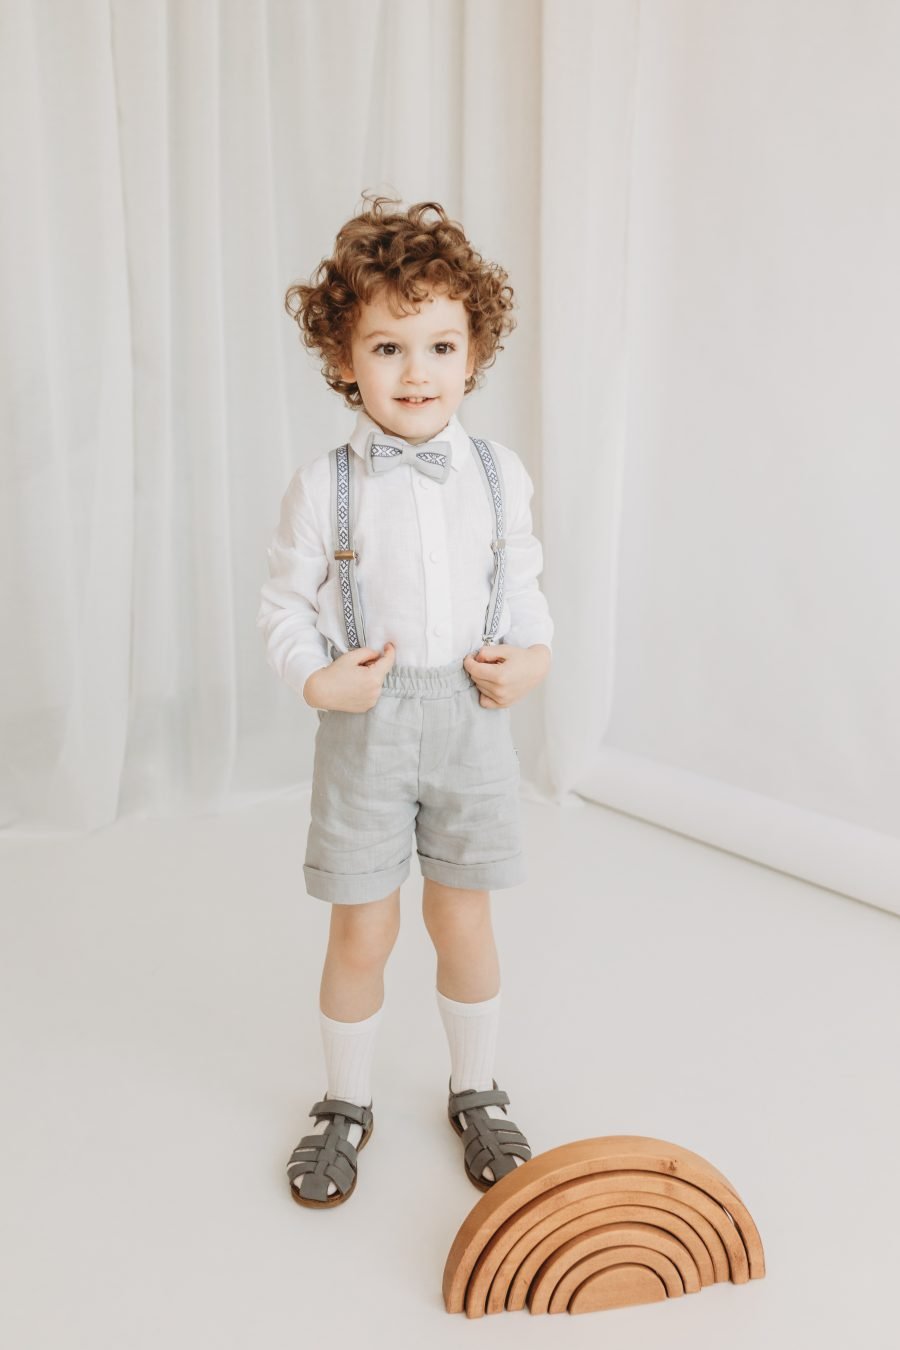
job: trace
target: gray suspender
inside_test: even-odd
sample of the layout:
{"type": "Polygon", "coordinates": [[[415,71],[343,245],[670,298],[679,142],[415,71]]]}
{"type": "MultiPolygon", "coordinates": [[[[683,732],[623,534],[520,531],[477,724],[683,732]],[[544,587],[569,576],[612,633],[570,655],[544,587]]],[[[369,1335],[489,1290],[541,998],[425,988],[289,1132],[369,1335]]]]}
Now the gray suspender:
{"type": "Polygon", "coordinates": [[[484,471],[484,480],[490,503],[493,507],[494,531],[491,547],[494,554],[494,571],[490,596],[486,612],[482,642],[486,645],[495,644],[502,608],[505,577],[504,493],[501,473],[488,442],[479,438],[469,437],[473,450],[484,471]]]}
{"type": "MultiPolygon", "coordinates": [[[[352,541],[352,501],[351,489],[353,456],[348,443],[331,451],[332,514],[335,548],[334,556],[338,563],[338,577],[348,649],[366,646],[363,616],[357,587],[356,566],[359,558],[352,541]]],[[[494,526],[491,548],[494,554],[494,570],[490,596],[486,612],[482,640],[485,645],[495,644],[502,609],[505,574],[504,502],[503,484],[499,466],[487,441],[470,436],[470,443],[476,459],[483,470],[485,487],[492,507],[494,526]]],[[[332,643],[332,658],[337,655],[332,643]]]]}
{"type": "Polygon", "coordinates": [[[331,471],[333,522],[335,549],[334,555],[338,562],[339,588],[349,649],[366,646],[364,624],[357,586],[356,571],[357,554],[352,543],[351,455],[349,445],[345,444],[330,453],[331,471]]]}

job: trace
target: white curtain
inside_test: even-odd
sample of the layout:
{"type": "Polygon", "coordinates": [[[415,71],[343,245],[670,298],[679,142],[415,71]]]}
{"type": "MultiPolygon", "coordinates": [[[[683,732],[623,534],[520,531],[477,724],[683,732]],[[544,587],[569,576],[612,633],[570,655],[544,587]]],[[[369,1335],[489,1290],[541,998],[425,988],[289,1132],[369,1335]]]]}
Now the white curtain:
{"type": "Polygon", "coordinates": [[[281,495],[296,465],[343,440],[353,418],[327,386],[282,307],[287,285],[313,270],[366,187],[411,201],[435,198],[465,222],[478,248],[507,265],[521,299],[521,329],[464,413],[470,429],[505,440],[535,467],[540,433],[535,393],[540,9],[537,3],[316,1],[312,3],[2,0],[2,164],[3,520],[0,820],[8,833],[93,829],[132,814],[227,810],[309,780],[315,719],[268,670],[254,618],[281,495]]]}
{"type": "Polygon", "coordinates": [[[556,623],[552,675],[513,715],[528,791],[563,806],[594,799],[886,907],[900,909],[900,830],[896,494],[898,413],[893,365],[900,202],[895,75],[900,13],[888,0],[720,0],[715,6],[690,0],[169,0],[0,0],[2,148],[2,680],[0,706],[0,821],[7,835],[102,828],[121,816],[231,810],[309,781],[315,720],[266,667],[254,615],[280,496],[294,468],[344,438],[352,417],[327,387],[281,306],[287,284],[312,271],[364,189],[445,203],[483,253],[508,267],[519,301],[519,327],[461,416],[468,428],[516,447],[535,480],[545,586],[556,623]]]}

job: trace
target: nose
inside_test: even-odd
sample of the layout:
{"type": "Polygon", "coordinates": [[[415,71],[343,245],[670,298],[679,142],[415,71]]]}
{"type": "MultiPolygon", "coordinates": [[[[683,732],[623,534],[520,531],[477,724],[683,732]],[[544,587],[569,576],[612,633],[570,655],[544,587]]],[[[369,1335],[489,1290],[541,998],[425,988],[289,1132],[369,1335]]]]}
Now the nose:
{"type": "Polygon", "coordinates": [[[420,385],[426,382],[428,378],[424,365],[424,361],[421,355],[410,351],[405,364],[404,375],[404,383],[414,385],[420,385]]]}

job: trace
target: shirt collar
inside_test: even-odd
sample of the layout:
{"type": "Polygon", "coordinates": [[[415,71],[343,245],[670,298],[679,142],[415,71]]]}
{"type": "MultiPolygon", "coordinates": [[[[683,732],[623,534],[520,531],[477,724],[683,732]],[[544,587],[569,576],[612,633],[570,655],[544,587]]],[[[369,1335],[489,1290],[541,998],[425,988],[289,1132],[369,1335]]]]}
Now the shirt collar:
{"type": "MultiPolygon", "coordinates": [[[[444,428],[427,441],[416,446],[417,449],[425,447],[435,441],[449,442],[451,447],[451,468],[460,472],[472,458],[468,433],[464,429],[455,413],[444,428]]],[[[379,432],[383,430],[368,414],[363,407],[357,410],[357,420],[349,439],[350,446],[360,458],[364,458],[366,441],[370,431],[379,432]]]]}

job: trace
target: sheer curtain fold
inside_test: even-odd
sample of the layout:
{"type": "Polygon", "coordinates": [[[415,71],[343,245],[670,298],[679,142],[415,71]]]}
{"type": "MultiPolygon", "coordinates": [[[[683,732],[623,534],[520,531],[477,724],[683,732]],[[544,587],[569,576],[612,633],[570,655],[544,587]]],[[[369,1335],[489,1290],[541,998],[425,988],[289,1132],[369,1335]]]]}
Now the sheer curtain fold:
{"type": "Polygon", "coordinates": [[[134,463],[131,411],[132,359],[125,231],[108,10],[93,4],[44,10],[21,2],[5,7],[2,79],[3,286],[4,414],[2,533],[6,542],[2,580],[3,648],[0,723],[0,822],[6,829],[38,824],[54,830],[81,830],[115,817],[127,737],[134,463]]]}
{"type": "MultiPolygon", "coordinates": [[[[475,203],[468,222],[487,252],[504,253],[503,222],[520,168],[523,197],[508,262],[516,280],[535,263],[533,138],[538,118],[530,85],[540,5],[396,0],[390,4],[171,3],[85,0],[53,9],[14,1],[6,6],[3,171],[13,212],[3,212],[4,344],[10,414],[3,452],[4,567],[0,590],[5,625],[0,748],[0,822],[10,835],[101,828],[123,815],[226,810],[308,781],[315,721],[267,667],[254,619],[279,502],[294,467],[342,440],[352,416],[329,390],[282,307],[286,287],[314,269],[366,187],[410,201],[435,197],[461,216],[464,193],[475,203]],[[502,146],[514,169],[494,172],[502,146]]],[[[502,410],[526,365],[515,350],[484,393],[471,400],[472,425],[515,445],[533,467],[539,449],[531,410],[523,399],[510,418],[502,410]]]]}
{"type": "Polygon", "coordinates": [[[569,0],[562,6],[544,5],[541,50],[542,123],[540,128],[542,162],[540,281],[542,319],[540,373],[543,474],[541,484],[546,563],[545,578],[558,624],[552,690],[546,704],[546,764],[556,801],[565,801],[593,763],[608,721],[614,694],[616,634],[616,575],[623,457],[625,453],[627,243],[633,131],[637,97],[639,10],[638,0],[614,0],[599,6],[588,0],[569,0]]]}

